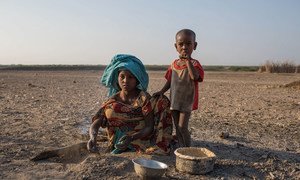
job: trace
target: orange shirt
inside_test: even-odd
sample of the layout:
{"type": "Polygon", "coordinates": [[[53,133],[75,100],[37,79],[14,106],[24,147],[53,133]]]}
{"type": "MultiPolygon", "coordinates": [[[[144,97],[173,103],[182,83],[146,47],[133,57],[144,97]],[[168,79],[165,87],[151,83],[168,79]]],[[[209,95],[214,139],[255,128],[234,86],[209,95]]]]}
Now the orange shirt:
{"type": "Polygon", "coordinates": [[[199,73],[200,77],[198,80],[194,81],[191,79],[189,75],[187,66],[185,61],[180,59],[177,59],[173,61],[173,62],[166,72],[165,77],[167,80],[171,82],[170,93],[170,97],[171,105],[170,109],[173,110],[186,111],[190,111],[198,109],[198,82],[202,82],[204,77],[204,72],[202,67],[198,60],[192,59],[191,60],[194,67],[199,73]]]}

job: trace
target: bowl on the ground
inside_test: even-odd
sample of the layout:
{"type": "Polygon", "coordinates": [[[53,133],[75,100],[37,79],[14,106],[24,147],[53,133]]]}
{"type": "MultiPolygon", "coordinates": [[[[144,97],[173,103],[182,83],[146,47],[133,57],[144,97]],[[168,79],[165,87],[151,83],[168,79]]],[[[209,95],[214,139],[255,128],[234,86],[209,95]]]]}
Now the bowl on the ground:
{"type": "Polygon", "coordinates": [[[211,151],[205,148],[191,147],[186,147],[182,148],[179,148],[175,150],[176,160],[176,169],[182,172],[186,172],[192,174],[205,174],[213,170],[214,164],[216,159],[216,155],[211,151]]]}
{"type": "Polygon", "coordinates": [[[164,163],[157,161],[148,159],[141,158],[137,158],[132,160],[133,164],[134,162],[134,168],[137,175],[144,179],[154,179],[159,178],[164,175],[168,167],[168,165],[164,163]]]}

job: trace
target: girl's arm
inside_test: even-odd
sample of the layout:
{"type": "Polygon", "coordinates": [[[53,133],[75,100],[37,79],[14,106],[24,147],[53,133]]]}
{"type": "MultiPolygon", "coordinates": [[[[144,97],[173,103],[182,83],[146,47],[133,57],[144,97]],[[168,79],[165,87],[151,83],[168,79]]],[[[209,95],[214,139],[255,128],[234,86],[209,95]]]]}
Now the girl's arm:
{"type": "Polygon", "coordinates": [[[102,123],[102,120],[100,119],[96,119],[92,124],[89,130],[90,139],[96,142],[96,138],[100,127],[102,123]]]}
{"type": "Polygon", "coordinates": [[[96,138],[97,138],[98,131],[101,125],[102,124],[101,119],[95,119],[92,124],[89,130],[90,139],[87,144],[87,149],[91,152],[97,152],[97,148],[96,146],[97,142],[96,138]]]}
{"type": "Polygon", "coordinates": [[[154,116],[153,111],[146,116],[145,117],[145,127],[138,132],[135,133],[131,135],[126,135],[122,137],[122,138],[118,141],[122,143],[115,144],[118,149],[126,149],[131,142],[137,139],[141,139],[141,138],[149,136],[153,131],[154,127],[154,116]]]}
{"type": "Polygon", "coordinates": [[[153,111],[151,112],[146,116],[145,117],[145,127],[138,132],[131,135],[132,140],[140,139],[141,138],[145,137],[149,135],[153,132],[154,126],[154,116],[153,111]]]}
{"type": "Polygon", "coordinates": [[[96,152],[97,150],[96,146],[97,142],[96,137],[97,139],[98,132],[100,127],[104,127],[103,128],[107,127],[107,120],[102,113],[103,113],[103,109],[101,108],[92,119],[92,123],[89,129],[89,133],[90,139],[87,144],[87,149],[92,152],[96,152]]]}

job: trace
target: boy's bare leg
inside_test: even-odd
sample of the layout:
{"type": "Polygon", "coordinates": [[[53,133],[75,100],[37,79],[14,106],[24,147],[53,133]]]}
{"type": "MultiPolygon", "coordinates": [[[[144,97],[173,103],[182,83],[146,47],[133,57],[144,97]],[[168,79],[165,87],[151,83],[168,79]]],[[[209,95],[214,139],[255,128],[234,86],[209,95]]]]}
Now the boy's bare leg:
{"type": "Polygon", "coordinates": [[[176,135],[178,139],[179,147],[184,147],[184,142],[182,134],[179,128],[179,122],[180,112],[176,110],[171,110],[171,112],[174,123],[176,130],[176,135]]]}
{"type": "Polygon", "coordinates": [[[184,147],[190,147],[191,145],[191,137],[190,133],[188,129],[189,120],[190,118],[191,112],[180,112],[178,126],[178,128],[181,133],[181,134],[183,141],[184,147]]]}

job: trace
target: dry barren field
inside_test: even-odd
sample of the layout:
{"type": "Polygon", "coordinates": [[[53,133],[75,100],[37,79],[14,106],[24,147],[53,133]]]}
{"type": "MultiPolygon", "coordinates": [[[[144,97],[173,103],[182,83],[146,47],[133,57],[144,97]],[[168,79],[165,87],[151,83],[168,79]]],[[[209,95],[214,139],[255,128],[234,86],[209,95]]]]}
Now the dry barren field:
{"type": "MultiPolygon", "coordinates": [[[[270,74],[250,72],[206,72],[205,80],[200,86],[200,109],[192,113],[190,128],[193,140],[193,146],[208,148],[217,155],[217,160],[213,171],[205,175],[193,175],[177,172],[175,168],[175,156],[154,156],[131,153],[116,155],[104,153],[106,142],[97,142],[102,150],[100,154],[91,154],[86,151],[84,143],[88,140],[87,131],[91,117],[98,109],[101,103],[106,98],[107,90],[99,84],[99,78],[102,72],[94,71],[7,71],[1,70],[0,75],[0,179],[137,179],[131,160],[136,157],[144,157],[159,160],[168,164],[169,168],[163,179],[300,179],[300,89],[299,84],[291,87],[285,85],[292,82],[300,81],[300,74],[270,74]],[[63,148],[55,151],[59,156],[37,161],[30,160],[39,153],[58,148],[63,148]],[[229,132],[229,137],[224,139],[220,138],[221,132],[229,132]]],[[[149,72],[150,78],[149,90],[150,94],[160,89],[164,83],[164,72],[149,72]]]]}

